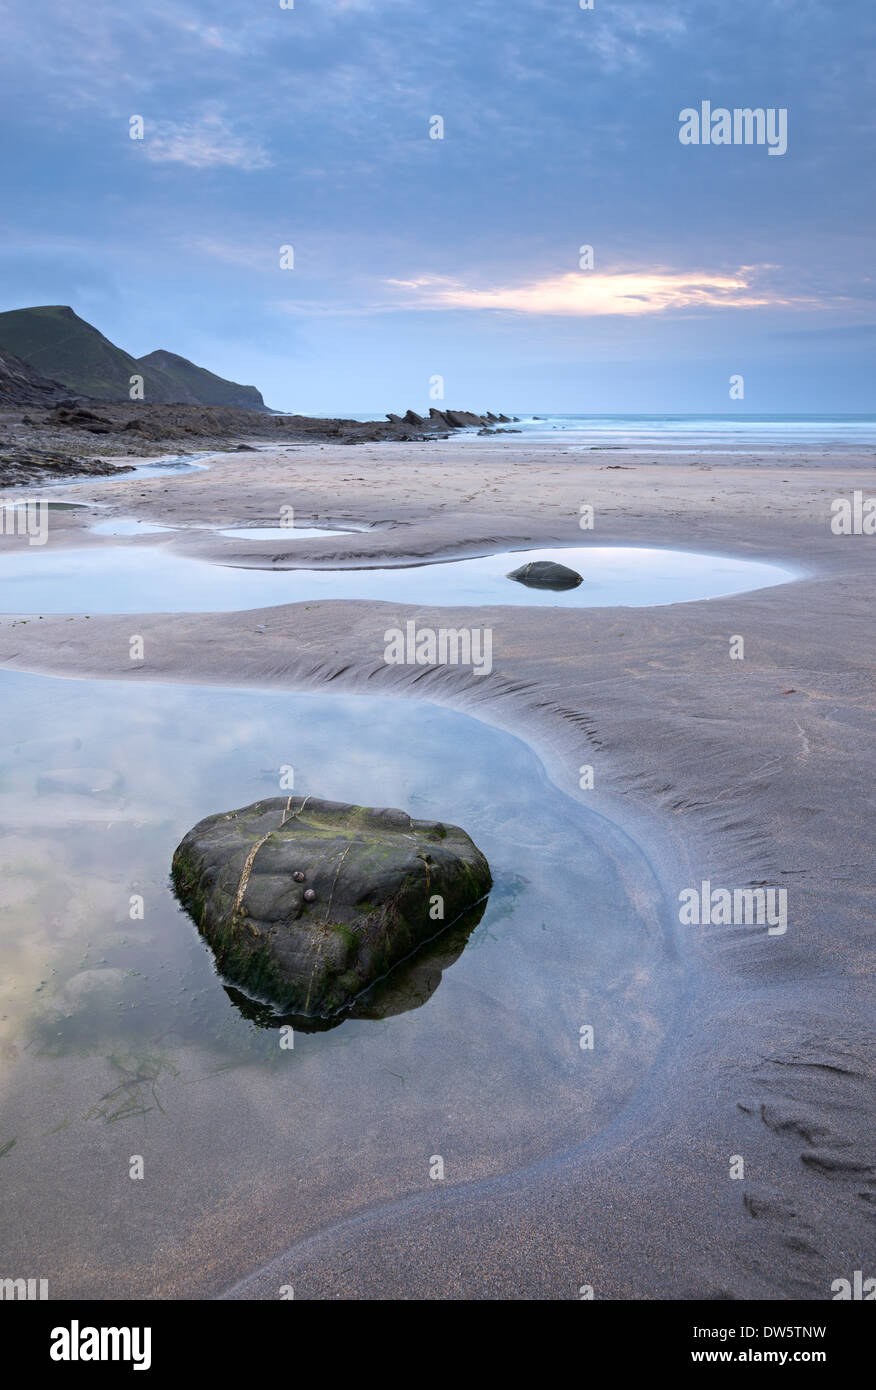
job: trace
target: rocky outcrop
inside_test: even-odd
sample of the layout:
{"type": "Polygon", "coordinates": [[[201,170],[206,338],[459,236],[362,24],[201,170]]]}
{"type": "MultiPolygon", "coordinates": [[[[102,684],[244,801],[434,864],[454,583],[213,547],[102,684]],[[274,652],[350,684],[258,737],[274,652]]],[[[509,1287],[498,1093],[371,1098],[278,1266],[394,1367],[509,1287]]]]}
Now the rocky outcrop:
{"type": "Polygon", "coordinates": [[[104,476],[133,471],[132,466],[122,464],[116,465],[105,459],[85,459],[58,451],[42,449],[32,452],[25,449],[14,449],[0,451],[0,486],[32,485],[36,481],[61,478],[70,479],[88,476],[104,476]]]}
{"type": "MultiPolygon", "coordinates": [[[[146,401],[114,402],[87,397],[71,397],[68,388],[55,386],[33,404],[44,404],[46,410],[6,420],[0,398],[0,485],[37,480],[41,474],[54,474],[61,455],[82,466],[68,470],[75,473],[112,472],[112,467],[88,452],[97,446],[106,455],[122,456],[167,454],[182,455],[192,450],[223,451],[257,443],[329,441],[349,445],[386,441],[409,442],[437,440],[459,426],[448,423],[447,414],[463,422],[482,419],[467,412],[437,412],[425,420],[410,409],[403,418],[393,414],[382,420],[333,419],[257,411],[238,407],[162,404],[146,401]],[[102,435],[98,446],[92,437],[102,435]]],[[[0,396],[3,380],[0,362],[0,396]]]]}
{"type": "Polygon", "coordinates": [[[213,948],[218,965],[229,982],[282,1012],[331,1017],[486,896],[492,884],[488,863],[466,833],[453,825],[414,819],[401,810],[367,808],[308,797],[272,798],[239,810],[207,817],[187,834],[175,852],[172,873],[177,895],[213,948]]]}
{"type": "Polygon", "coordinates": [[[476,427],[484,424],[485,418],[466,411],[456,411],[446,410],[444,414],[447,423],[454,428],[476,427]]]}
{"type": "Polygon", "coordinates": [[[48,406],[68,395],[68,390],[64,385],[41,375],[27,363],[5,349],[0,348],[0,409],[36,406],[48,406]]]}
{"type": "Polygon", "coordinates": [[[102,434],[112,433],[113,425],[109,418],[77,405],[70,406],[65,402],[53,408],[52,417],[52,422],[68,428],[79,429],[84,429],[91,433],[102,434]]]}
{"type": "Polygon", "coordinates": [[[511,579],[530,587],[550,589],[559,591],[573,588],[582,583],[582,576],[570,568],[558,563],[547,561],[528,562],[506,576],[511,579]]]}

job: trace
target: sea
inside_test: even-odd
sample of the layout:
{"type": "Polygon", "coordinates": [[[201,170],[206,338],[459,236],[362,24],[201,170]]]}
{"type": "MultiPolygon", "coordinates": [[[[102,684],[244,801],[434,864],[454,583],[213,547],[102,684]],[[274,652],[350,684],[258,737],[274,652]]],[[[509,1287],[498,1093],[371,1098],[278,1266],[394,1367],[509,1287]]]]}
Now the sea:
{"type": "MultiPolygon", "coordinates": [[[[514,411],[506,407],[504,413],[519,418],[496,427],[501,430],[516,430],[531,443],[548,443],[575,453],[596,449],[630,453],[673,454],[781,453],[802,448],[876,452],[876,414],[568,414],[514,411]]],[[[383,418],[381,411],[345,417],[363,420],[383,418]]],[[[456,439],[478,438],[477,429],[457,432],[456,439]]]]}

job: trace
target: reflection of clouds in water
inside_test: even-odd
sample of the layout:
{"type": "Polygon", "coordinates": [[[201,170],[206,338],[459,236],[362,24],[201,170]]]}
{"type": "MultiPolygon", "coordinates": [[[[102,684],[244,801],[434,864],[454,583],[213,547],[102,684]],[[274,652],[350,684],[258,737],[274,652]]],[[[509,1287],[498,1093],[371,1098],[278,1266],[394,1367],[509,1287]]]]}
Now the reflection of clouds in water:
{"type": "Polygon", "coordinates": [[[304,1206],[331,1191],[365,1202],[373,1173],[406,1191],[413,1151],[434,1152],[449,1124],[458,1175],[495,1171],[581,1137],[613,1112],[660,1044],[661,950],[630,908],[630,888],[650,878],[642,856],[608,839],[599,821],[555,790],[527,745],[469,717],[425,704],[392,699],[57,680],[0,672],[0,704],[10,752],[0,768],[0,870],[8,908],[0,938],[0,1039],[18,1047],[18,1060],[0,1065],[5,1137],[20,1139],[3,1161],[27,1164],[20,1204],[24,1234],[48,1210],[60,1234],[80,1222],[79,1250],[85,1249],[103,1197],[92,1166],[72,1163],[84,1119],[126,1137],[147,1128],[153,1161],[185,1177],[186,1209],[162,1230],[162,1213],[131,1219],[125,1258],[133,1269],[154,1240],[179,1242],[186,1215],[201,1221],[247,1176],[273,1190],[293,1169],[304,1206]],[[295,767],[295,790],[362,804],[395,806],[462,825],[489,857],[496,882],[483,919],[431,993],[429,980],[408,986],[412,1009],[383,1018],[353,1018],[331,1032],[297,1036],[294,1050],[282,1054],[270,1030],[259,1029],[230,1003],[209,951],[167,886],[171,855],[182,835],[204,816],[278,793],[263,775],[286,764],[295,767]],[[116,791],[39,794],[39,778],[76,767],[107,770],[124,781],[116,791]],[[594,1023],[602,1045],[581,1070],[580,1023],[594,1023]],[[128,896],[134,890],[145,897],[145,920],[128,919],[128,896]],[[173,1067],[160,1067],[159,1108],[150,1096],[150,1069],[158,1058],[173,1067]],[[59,1161],[69,1177],[61,1191],[59,1161]]]}
{"type": "Polygon", "coordinates": [[[128,546],[51,550],[36,557],[15,549],[0,556],[0,607],[8,613],[157,613],[235,611],[323,599],[365,599],[435,606],[480,604],[572,606],[652,605],[704,599],[787,582],[795,575],[782,567],[753,560],[670,550],[596,546],[517,551],[410,566],[374,566],[358,569],[265,569],[216,564],[180,554],[166,546],[128,546]],[[521,585],[508,578],[509,570],[540,559],[558,562],[582,574],[585,583],[561,592],[521,585]]]}
{"type": "MultiPolygon", "coordinates": [[[[88,935],[114,949],[143,852],[154,859],[151,913],[159,896],[168,915],[164,877],[176,841],[201,817],[276,792],[281,766],[294,766],[296,791],[365,804],[399,806],[419,817],[461,821],[489,854],[499,882],[510,867],[507,841],[513,840],[515,857],[534,855],[533,894],[551,899],[546,865],[574,852],[579,870],[598,852],[579,838],[571,841],[562,811],[554,813],[530,751],[505,735],[497,757],[496,733],[461,716],[383,697],[369,700],[154,686],[134,693],[129,685],[100,685],[101,700],[93,699],[95,687],[15,676],[7,687],[15,750],[0,799],[0,821],[10,827],[33,827],[19,849],[18,865],[32,861],[23,879],[34,905],[18,904],[27,921],[10,971],[20,983],[13,1029],[29,1016],[44,1016],[47,999],[33,994],[51,961],[56,986],[77,964],[58,957],[58,906],[72,933],[87,924],[88,935]],[[60,726],[64,718],[76,727],[76,735],[27,737],[35,729],[60,726]],[[46,840],[43,822],[50,816],[57,838],[46,840]],[[257,717],[239,710],[255,701],[263,711],[257,717]],[[44,785],[63,787],[63,793],[39,794],[44,785]],[[106,881],[107,855],[118,881],[106,881]],[[58,845],[61,830],[74,837],[69,845],[58,845]],[[107,777],[93,763],[103,761],[107,777]]],[[[508,909],[501,891],[494,893],[478,941],[479,946],[506,936],[508,909]]],[[[148,933],[141,923],[134,937],[144,947],[148,933]]]]}
{"type": "MultiPolygon", "coordinates": [[[[216,782],[210,771],[218,752],[235,757],[244,748],[251,754],[251,766],[243,785],[244,794],[266,795],[273,775],[273,794],[277,793],[281,767],[293,766],[296,792],[371,805],[396,805],[405,809],[415,800],[417,816],[453,819],[460,801],[475,802],[483,779],[483,754],[472,748],[473,769],[460,763],[457,733],[438,721],[424,739],[422,710],[385,698],[368,699],[365,711],[361,701],[335,697],[290,696],[268,691],[239,698],[263,701],[271,711],[262,717],[229,724],[222,719],[223,696],[212,706],[209,692],[202,692],[205,698],[198,703],[210,732],[202,743],[198,731],[186,731],[180,742],[189,760],[194,759],[203,777],[216,782]],[[449,756],[453,758],[452,784],[443,769],[449,756]],[[393,745],[393,757],[387,758],[387,743],[393,745]]],[[[168,710],[165,738],[178,738],[181,710],[168,710]]],[[[482,795],[480,799],[486,807],[489,799],[482,795]]]]}
{"type": "MultiPolygon", "coordinates": [[[[100,942],[103,923],[118,919],[121,903],[119,885],[89,872],[86,888],[76,882],[83,862],[75,844],[60,832],[50,838],[43,828],[35,828],[25,835],[4,834],[0,846],[0,873],[4,911],[4,927],[0,941],[0,1043],[24,1044],[26,1030],[40,1020],[48,1020],[69,1008],[69,1002],[57,996],[89,953],[89,941],[100,942]]],[[[100,957],[100,949],[93,952],[95,960],[100,957]]]]}

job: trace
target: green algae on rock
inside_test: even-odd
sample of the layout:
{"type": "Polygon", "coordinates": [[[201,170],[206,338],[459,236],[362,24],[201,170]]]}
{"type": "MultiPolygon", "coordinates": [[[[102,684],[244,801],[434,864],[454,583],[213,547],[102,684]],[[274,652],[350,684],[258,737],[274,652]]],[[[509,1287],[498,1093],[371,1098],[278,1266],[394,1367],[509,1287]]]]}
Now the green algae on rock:
{"type": "Polygon", "coordinates": [[[402,810],[370,808],[300,796],[267,799],[235,811],[209,816],[188,832],[174,853],[172,872],[177,895],[213,948],[219,968],[228,981],[284,1011],[319,1017],[331,1017],[489,893],[492,882],[488,862],[462,829],[438,822],[415,820],[402,810]]]}
{"type": "Polygon", "coordinates": [[[278,1012],[270,1005],[258,1001],[226,982],[224,988],[226,994],[241,1015],[262,1030],[279,1029],[287,1025],[302,1033],[327,1032],[342,1025],[348,1019],[382,1020],[418,1009],[428,1001],[441,983],[444,973],[462,954],[485,912],[488,899],[484,897],[437,936],[426,942],[384,976],[358,996],[349,1007],[329,1017],[278,1012]]]}

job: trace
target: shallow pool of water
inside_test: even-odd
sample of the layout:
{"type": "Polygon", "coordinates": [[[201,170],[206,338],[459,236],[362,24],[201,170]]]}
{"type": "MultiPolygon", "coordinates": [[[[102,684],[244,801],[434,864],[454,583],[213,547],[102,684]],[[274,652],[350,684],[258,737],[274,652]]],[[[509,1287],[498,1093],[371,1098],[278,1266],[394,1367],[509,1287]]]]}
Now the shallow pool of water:
{"type": "Polygon", "coordinates": [[[174,456],[141,462],[134,465],[133,470],[117,475],[129,479],[133,476],[140,478],[162,477],[170,473],[175,475],[207,470],[209,465],[201,461],[214,457],[209,452],[186,456],[174,456]]]}
{"type": "Polygon", "coordinates": [[[121,537],[155,534],[171,531],[175,528],[145,521],[127,518],[111,518],[97,523],[88,528],[96,534],[121,537]]]}
{"type": "Polygon", "coordinates": [[[790,571],[774,564],[680,551],[623,547],[599,547],[529,550],[414,566],[361,569],[250,569],[213,564],[181,555],[166,547],[98,547],[75,550],[29,547],[21,537],[0,555],[0,611],[7,613],[112,613],[230,611],[321,599],[381,600],[421,605],[460,606],[492,604],[565,607],[650,606],[718,597],[786,582],[794,577],[790,571]],[[506,576],[528,560],[555,559],[583,574],[583,583],[571,590],[559,592],[528,587],[506,576]]]}
{"type": "Polygon", "coordinates": [[[218,534],[231,539],[292,541],[305,539],[322,538],[353,533],[353,528],[335,528],[331,529],[297,526],[291,527],[246,527],[221,530],[218,534]]]}
{"type": "Polygon", "coordinates": [[[659,1049],[676,985],[663,934],[664,904],[649,862],[636,846],[607,822],[558,792],[527,745],[471,718],[429,705],[386,699],[48,679],[0,672],[0,713],[5,734],[0,779],[0,1169],[6,1209],[17,1212],[0,1237],[2,1267],[50,1278],[50,1297],[187,1295],[220,1290],[300,1235],[371,1202],[429,1189],[431,1156],[444,1156],[448,1184],[503,1171],[589,1137],[611,1119],[634,1091],[659,1049]],[[488,857],[495,881],[484,915],[474,928],[446,934],[340,1026],[287,1038],[224,985],[192,920],[176,904],[167,880],[173,849],[202,816],[286,791],[291,774],[295,792],[408,809],[413,815],[461,823],[488,857]],[[145,1181],[128,1178],[132,1154],[145,1157],[145,1181]],[[585,1027],[595,1029],[595,1048],[580,1046],[585,1027]]]}

